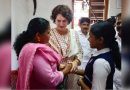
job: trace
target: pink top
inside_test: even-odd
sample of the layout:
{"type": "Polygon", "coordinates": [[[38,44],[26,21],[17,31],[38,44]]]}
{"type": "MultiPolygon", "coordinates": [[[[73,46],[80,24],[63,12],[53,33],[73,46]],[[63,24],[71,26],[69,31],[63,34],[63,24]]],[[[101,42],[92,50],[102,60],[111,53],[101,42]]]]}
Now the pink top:
{"type": "Polygon", "coordinates": [[[42,89],[55,89],[57,85],[61,82],[62,82],[63,78],[63,73],[59,71],[57,71],[57,66],[60,62],[61,58],[62,57],[58,54],[52,49],[48,46],[44,44],[40,44],[30,43],[28,44],[26,44],[22,49],[20,53],[19,60],[19,65],[18,76],[17,85],[17,89],[39,89],[37,88],[42,89]]]}

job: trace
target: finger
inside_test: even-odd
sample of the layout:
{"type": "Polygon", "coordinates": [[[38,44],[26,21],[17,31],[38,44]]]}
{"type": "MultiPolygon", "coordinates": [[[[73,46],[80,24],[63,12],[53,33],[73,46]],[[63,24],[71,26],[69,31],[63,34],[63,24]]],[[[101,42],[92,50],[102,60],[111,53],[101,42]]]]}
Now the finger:
{"type": "Polygon", "coordinates": [[[76,65],[73,70],[73,72],[76,72],[77,68],[76,65]]]}
{"type": "Polygon", "coordinates": [[[74,73],[76,70],[76,66],[73,66],[72,70],[70,71],[74,73]]]}
{"type": "Polygon", "coordinates": [[[74,68],[73,65],[70,71],[71,72],[72,72],[74,68]]]}

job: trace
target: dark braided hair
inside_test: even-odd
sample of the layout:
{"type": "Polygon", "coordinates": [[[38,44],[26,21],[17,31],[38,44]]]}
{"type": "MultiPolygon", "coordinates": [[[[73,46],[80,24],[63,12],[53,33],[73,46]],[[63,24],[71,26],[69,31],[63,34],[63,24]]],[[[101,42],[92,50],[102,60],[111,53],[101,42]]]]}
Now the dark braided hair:
{"type": "Polygon", "coordinates": [[[19,35],[18,35],[14,44],[15,45],[13,45],[17,55],[18,57],[21,50],[24,45],[30,42],[35,43],[34,40],[36,33],[40,33],[41,34],[45,32],[46,32],[46,31],[49,27],[49,23],[46,19],[42,18],[36,18],[32,19],[29,23],[26,31],[24,31],[19,35]]]}

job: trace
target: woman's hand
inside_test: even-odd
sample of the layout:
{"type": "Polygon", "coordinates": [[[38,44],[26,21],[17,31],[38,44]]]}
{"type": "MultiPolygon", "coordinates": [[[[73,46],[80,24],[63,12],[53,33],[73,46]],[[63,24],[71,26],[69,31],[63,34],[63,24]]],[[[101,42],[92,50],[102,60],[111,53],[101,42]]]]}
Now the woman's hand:
{"type": "Polygon", "coordinates": [[[77,82],[78,86],[81,86],[81,81],[82,77],[80,77],[77,82]]]}
{"type": "Polygon", "coordinates": [[[59,70],[63,70],[65,68],[66,64],[60,64],[59,66],[59,70]]]}
{"type": "Polygon", "coordinates": [[[71,62],[72,63],[72,67],[70,72],[74,73],[77,69],[78,68],[79,60],[73,60],[75,61],[71,62]]]}
{"type": "Polygon", "coordinates": [[[77,68],[75,72],[72,73],[83,76],[84,74],[84,70],[78,68],[78,70],[77,68]]]}
{"type": "Polygon", "coordinates": [[[72,65],[73,64],[69,63],[67,64],[66,64],[64,69],[62,70],[65,76],[66,75],[70,72],[70,71],[72,67],[72,65]]]}

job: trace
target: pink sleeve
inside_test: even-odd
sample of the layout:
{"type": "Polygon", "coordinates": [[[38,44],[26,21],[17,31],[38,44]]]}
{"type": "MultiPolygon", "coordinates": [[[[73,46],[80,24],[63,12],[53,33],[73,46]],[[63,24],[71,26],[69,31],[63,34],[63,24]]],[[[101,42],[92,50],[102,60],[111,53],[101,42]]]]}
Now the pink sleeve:
{"type": "Polygon", "coordinates": [[[40,82],[44,84],[42,85],[46,85],[47,86],[48,84],[49,88],[51,84],[52,87],[55,87],[63,81],[63,76],[64,78],[63,73],[64,72],[58,71],[57,70],[56,66],[55,68],[51,66],[49,62],[48,61],[44,59],[44,56],[43,58],[41,54],[36,54],[34,58],[34,62],[33,63],[34,67],[34,71],[35,73],[36,71],[35,76],[37,76],[40,82]]]}

